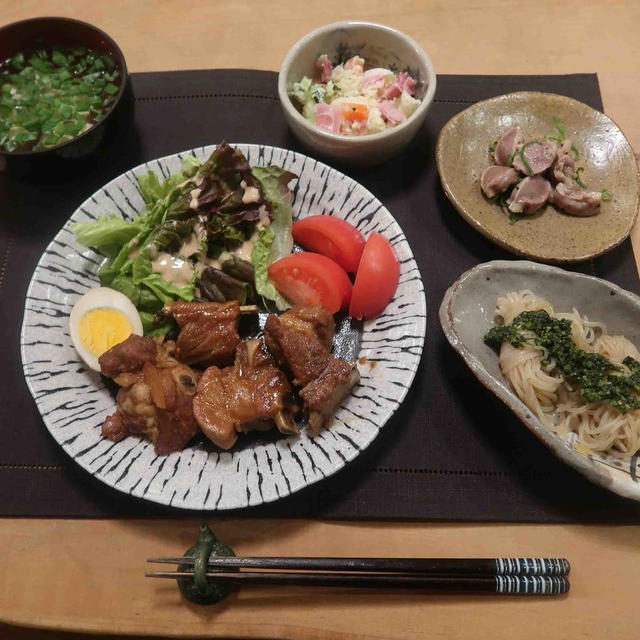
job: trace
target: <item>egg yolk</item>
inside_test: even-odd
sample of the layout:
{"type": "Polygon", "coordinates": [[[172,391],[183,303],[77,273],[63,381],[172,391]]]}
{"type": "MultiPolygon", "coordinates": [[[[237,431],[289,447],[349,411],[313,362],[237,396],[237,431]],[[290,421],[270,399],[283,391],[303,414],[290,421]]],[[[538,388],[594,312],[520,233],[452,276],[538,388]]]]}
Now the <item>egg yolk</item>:
{"type": "Polygon", "coordinates": [[[132,324],[125,314],[115,309],[109,308],[97,308],[89,311],[82,316],[79,323],[79,337],[84,347],[94,356],[99,356],[115,345],[125,340],[133,331],[132,324]]]}

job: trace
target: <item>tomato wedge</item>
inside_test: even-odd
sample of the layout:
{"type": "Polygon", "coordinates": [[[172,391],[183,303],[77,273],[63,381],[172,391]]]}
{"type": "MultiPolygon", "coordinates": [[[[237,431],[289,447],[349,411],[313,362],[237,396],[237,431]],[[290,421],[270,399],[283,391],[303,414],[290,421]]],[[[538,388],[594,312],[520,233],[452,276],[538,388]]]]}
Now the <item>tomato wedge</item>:
{"type": "Polygon", "coordinates": [[[300,252],[288,255],[272,263],[268,269],[269,277],[278,291],[290,302],[294,304],[311,304],[322,305],[333,313],[348,307],[351,296],[352,285],[344,269],[328,257],[316,253],[306,252],[300,252]]]}
{"type": "Polygon", "coordinates": [[[322,254],[334,260],[347,272],[356,272],[365,244],[365,240],[361,233],[350,223],[340,218],[326,215],[314,215],[295,222],[292,226],[292,232],[294,240],[303,247],[311,251],[322,254]]]}
{"type": "Polygon", "coordinates": [[[379,315],[384,309],[394,296],[399,278],[400,266],[394,250],[387,238],[376,232],[370,234],[365,246],[355,279],[349,310],[350,317],[368,319],[379,315]]]}

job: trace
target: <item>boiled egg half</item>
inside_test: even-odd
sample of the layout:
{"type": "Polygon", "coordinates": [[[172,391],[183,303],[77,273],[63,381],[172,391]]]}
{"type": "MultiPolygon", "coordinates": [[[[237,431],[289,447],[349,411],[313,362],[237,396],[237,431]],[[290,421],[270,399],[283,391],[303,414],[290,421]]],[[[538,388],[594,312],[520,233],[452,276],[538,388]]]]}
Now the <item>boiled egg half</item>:
{"type": "Polygon", "coordinates": [[[89,367],[100,372],[98,359],[101,355],[115,345],[123,341],[132,334],[143,335],[142,323],[138,312],[129,298],[123,294],[110,288],[99,287],[86,292],[75,304],[69,317],[70,334],[74,345],[79,354],[89,367]]]}

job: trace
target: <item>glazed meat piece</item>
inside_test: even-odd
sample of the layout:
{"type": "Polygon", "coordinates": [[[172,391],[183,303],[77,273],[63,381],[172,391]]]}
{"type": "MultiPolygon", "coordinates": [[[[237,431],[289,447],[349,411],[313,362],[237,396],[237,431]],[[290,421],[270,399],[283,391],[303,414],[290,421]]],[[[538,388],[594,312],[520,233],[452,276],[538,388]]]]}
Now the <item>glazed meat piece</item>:
{"type": "Polygon", "coordinates": [[[552,195],[552,188],[549,182],[540,176],[534,176],[523,179],[513,191],[509,199],[509,203],[508,207],[511,212],[526,215],[532,214],[542,207],[552,195]]]}
{"type": "Polygon", "coordinates": [[[133,372],[140,370],[145,362],[155,363],[157,350],[155,342],[148,338],[132,334],[126,340],[110,349],[100,356],[99,361],[102,373],[106,376],[114,379],[122,373],[133,372]]]}
{"type": "Polygon", "coordinates": [[[514,168],[523,174],[531,176],[541,174],[551,167],[556,159],[557,149],[556,145],[552,141],[547,141],[542,143],[534,142],[527,143],[522,149],[521,153],[523,157],[519,154],[514,157],[512,163],[514,168]]]}
{"type": "Polygon", "coordinates": [[[571,215],[587,217],[598,213],[602,197],[601,192],[594,192],[579,188],[575,184],[559,182],[556,186],[552,193],[551,200],[555,204],[565,212],[571,215]]]}
{"type": "Polygon", "coordinates": [[[225,303],[209,302],[175,302],[165,305],[162,311],[162,315],[174,317],[181,329],[177,342],[176,357],[183,362],[204,367],[212,365],[223,366],[232,364],[236,348],[240,342],[238,327],[240,308],[237,300],[225,303]]]}
{"type": "Polygon", "coordinates": [[[133,335],[123,342],[113,347],[99,358],[102,373],[111,377],[121,387],[117,395],[117,408],[114,414],[106,418],[102,428],[102,435],[116,442],[130,434],[147,435],[153,443],[156,454],[162,455],[181,450],[199,430],[193,413],[192,400],[196,390],[198,374],[186,365],[179,362],[172,355],[176,345],[171,342],[164,343],[133,335]]]}
{"type": "Polygon", "coordinates": [[[337,358],[331,358],[327,366],[319,376],[304,387],[299,394],[309,411],[308,426],[316,435],[335,412],[338,406],[360,380],[360,376],[355,363],[349,363],[337,358]]]}
{"type": "Polygon", "coordinates": [[[215,444],[223,449],[229,449],[237,441],[238,433],[251,430],[272,428],[274,420],[279,430],[284,433],[299,433],[290,412],[291,388],[285,374],[276,367],[271,356],[264,350],[262,340],[255,339],[239,343],[234,366],[221,369],[215,366],[210,367],[202,374],[193,403],[194,414],[205,435],[215,444]]]}
{"type": "Polygon", "coordinates": [[[513,127],[505,132],[499,139],[493,151],[495,165],[510,166],[510,160],[514,153],[520,149],[524,142],[524,136],[519,127],[513,127]]]}
{"type": "Polygon", "coordinates": [[[492,198],[508,189],[512,185],[518,181],[519,176],[516,170],[510,167],[495,165],[487,167],[483,172],[480,181],[482,190],[488,198],[492,198]]]}
{"type": "Polygon", "coordinates": [[[125,422],[121,413],[117,412],[106,418],[103,424],[101,432],[104,437],[115,442],[118,442],[124,438],[129,434],[127,427],[125,426],[125,422]]]}
{"type": "Polygon", "coordinates": [[[307,305],[299,305],[279,316],[269,315],[265,325],[265,342],[279,365],[291,375],[296,386],[303,387],[321,374],[331,359],[330,353],[335,327],[333,316],[330,311],[321,306],[307,305]]]}

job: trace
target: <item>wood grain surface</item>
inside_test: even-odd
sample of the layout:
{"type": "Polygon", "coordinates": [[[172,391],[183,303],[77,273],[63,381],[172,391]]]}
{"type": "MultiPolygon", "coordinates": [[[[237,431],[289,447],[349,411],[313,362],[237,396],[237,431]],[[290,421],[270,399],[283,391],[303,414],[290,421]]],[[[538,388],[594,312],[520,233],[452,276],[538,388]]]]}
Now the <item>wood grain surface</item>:
{"type": "MultiPolygon", "coordinates": [[[[336,590],[247,588],[217,607],[195,607],[182,601],[174,584],[143,579],[145,556],[182,553],[192,542],[198,526],[194,520],[87,520],[0,519],[0,528],[0,637],[34,640],[67,637],[59,631],[40,632],[14,628],[9,625],[100,633],[163,636],[282,638],[430,638],[434,639],[553,638],[635,638],[640,621],[635,588],[640,570],[640,527],[533,525],[491,525],[322,522],[299,520],[217,520],[211,523],[222,540],[232,545],[238,554],[291,555],[408,555],[425,556],[564,555],[573,562],[572,593],[560,599],[468,597],[432,597],[403,593],[372,593],[336,590]]],[[[130,71],[206,68],[252,68],[277,70],[286,51],[300,36],[319,25],[347,18],[369,19],[397,27],[415,38],[430,54],[437,72],[467,74],[538,74],[598,72],[606,112],[619,124],[636,150],[640,149],[640,38],[640,3],[635,1],[555,0],[445,0],[435,1],[327,0],[304,3],[288,0],[0,0],[0,25],[43,14],[77,17],[103,28],[122,46],[130,71]]],[[[635,228],[634,247],[640,246],[640,232],[635,228]]]]}
{"type": "Polygon", "coordinates": [[[152,635],[189,634],[195,637],[301,638],[393,638],[412,639],[427,636],[432,640],[502,638],[604,638],[636,638],[637,578],[640,572],[640,538],[637,527],[485,525],[314,522],[287,520],[217,520],[211,523],[219,538],[233,547],[237,555],[409,555],[490,557],[494,555],[565,556],[573,563],[570,595],[558,599],[480,596],[428,596],[404,592],[373,592],[332,589],[247,587],[216,606],[204,607],[184,602],[173,581],[144,579],[145,557],[180,554],[192,544],[199,524],[196,520],[47,521],[4,521],[0,527],[0,549],[10,550],[0,577],[0,619],[22,625],[45,624],[51,628],[152,635]]]}

